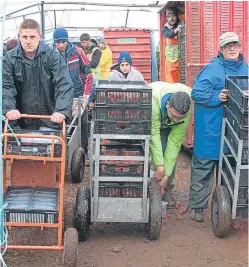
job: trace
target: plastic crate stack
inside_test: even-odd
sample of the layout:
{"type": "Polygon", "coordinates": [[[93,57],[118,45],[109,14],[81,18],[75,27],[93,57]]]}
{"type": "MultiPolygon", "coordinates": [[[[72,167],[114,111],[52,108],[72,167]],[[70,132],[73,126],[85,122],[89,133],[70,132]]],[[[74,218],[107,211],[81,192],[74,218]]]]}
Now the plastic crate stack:
{"type": "Polygon", "coordinates": [[[226,185],[231,195],[232,200],[232,219],[239,217],[248,218],[248,212],[248,157],[249,153],[248,146],[248,98],[249,94],[248,89],[248,76],[228,76],[226,79],[226,87],[228,90],[228,101],[225,107],[225,123],[223,124],[224,142],[228,146],[230,151],[229,154],[223,152],[223,146],[221,153],[221,172],[223,179],[222,180],[226,185]]]}
{"type": "Polygon", "coordinates": [[[184,24],[180,33],[180,83],[186,84],[186,27],[184,24]]]}
{"type": "MultiPolygon", "coordinates": [[[[147,177],[149,176],[148,158],[149,150],[149,142],[151,130],[152,98],[152,90],[146,82],[111,82],[102,80],[97,83],[95,92],[96,98],[94,113],[94,125],[93,134],[101,136],[99,147],[97,151],[99,151],[99,156],[114,156],[115,158],[111,160],[97,160],[96,153],[94,153],[95,159],[93,169],[93,177],[96,182],[96,176],[95,165],[98,164],[99,187],[98,188],[98,197],[127,198],[143,198],[143,180],[146,163],[147,177]],[[140,160],[145,157],[145,151],[147,151],[147,159],[140,160]],[[111,138],[102,139],[103,135],[111,138]],[[101,177],[105,177],[105,181],[101,181],[101,177]],[[120,177],[120,181],[117,181],[116,177],[120,177]],[[117,159],[123,157],[122,161],[117,159]],[[135,181],[140,178],[140,182],[135,181]]],[[[96,151],[97,139],[96,137],[94,143],[94,151],[96,151]]]]}

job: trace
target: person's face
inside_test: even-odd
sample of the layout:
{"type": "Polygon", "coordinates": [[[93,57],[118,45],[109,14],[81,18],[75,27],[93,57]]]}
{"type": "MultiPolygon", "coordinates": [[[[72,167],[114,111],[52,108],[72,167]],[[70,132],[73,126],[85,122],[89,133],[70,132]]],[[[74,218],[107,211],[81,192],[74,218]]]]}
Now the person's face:
{"type": "Polygon", "coordinates": [[[170,14],[166,14],[167,22],[171,25],[175,25],[178,19],[177,15],[172,13],[168,13],[170,14]]]}
{"type": "Polygon", "coordinates": [[[106,49],[105,48],[105,44],[101,43],[98,43],[99,48],[102,50],[106,49]]]}
{"type": "Polygon", "coordinates": [[[91,40],[84,40],[80,42],[82,43],[81,44],[83,48],[86,48],[90,46],[91,42],[91,40]]]}
{"type": "Polygon", "coordinates": [[[56,43],[56,47],[59,51],[59,52],[63,53],[66,52],[67,46],[67,41],[57,41],[56,43]]]}
{"type": "Polygon", "coordinates": [[[236,61],[238,60],[241,49],[241,45],[237,42],[231,42],[225,45],[221,48],[221,51],[223,55],[226,60],[232,60],[236,61]]]}
{"type": "Polygon", "coordinates": [[[187,114],[182,114],[177,111],[172,107],[168,104],[166,105],[168,117],[172,120],[171,121],[176,123],[185,117],[186,117],[187,114]]]}
{"type": "Polygon", "coordinates": [[[39,45],[39,41],[41,40],[42,36],[36,29],[21,29],[18,35],[19,39],[19,40],[24,51],[24,52],[29,53],[34,53],[37,49],[39,45]]]}
{"type": "Polygon", "coordinates": [[[121,62],[120,67],[121,72],[125,74],[129,73],[131,68],[131,65],[127,62],[121,62]]]}

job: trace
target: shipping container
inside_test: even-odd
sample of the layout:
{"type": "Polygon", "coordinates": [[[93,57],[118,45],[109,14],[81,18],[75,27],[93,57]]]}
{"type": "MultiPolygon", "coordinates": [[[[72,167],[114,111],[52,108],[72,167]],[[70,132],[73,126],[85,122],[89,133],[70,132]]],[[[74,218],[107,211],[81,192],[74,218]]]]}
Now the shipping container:
{"type": "Polygon", "coordinates": [[[107,43],[112,50],[113,58],[113,63],[117,63],[120,52],[126,51],[130,52],[132,59],[134,67],[143,74],[145,80],[149,83],[157,80],[157,72],[156,55],[155,46],[153,38],[153,33],[151,30],[141,29],[136,29],[123,28],[119,29],[104,29],[104,37],[107,43]]]}
{"type": "MultiPolygon", "coordinates": [[[[222,33],[229,31],[233,31],[237,33],[240,39],[242,47],[242,52],[245,58],[246,62],[248,62],[248,53],[249,49],[248,44],[248,11],[249,5],[247,1],[179,1],[168,1],[166,5],[160,10],[160,31],[166,22],[165,12],[167,7],[174,6],[180,10],[180,19],[185,21],[185,29],[181,35],[180,42],[181,42],[180,81],[188,86],[193,87],[193,83],[196,76],[203,67],[208,64],[213,56],[217,56],[219,49],[219,38],[222,33]]],[[[165,49],[165,39],[162,33],[160,35],[160,80],[165,82],[165,59],[164,55],[165,49]]],[[[187,132],[183,145],[188,148],[193,147],[193,116],[187,132]]]]}

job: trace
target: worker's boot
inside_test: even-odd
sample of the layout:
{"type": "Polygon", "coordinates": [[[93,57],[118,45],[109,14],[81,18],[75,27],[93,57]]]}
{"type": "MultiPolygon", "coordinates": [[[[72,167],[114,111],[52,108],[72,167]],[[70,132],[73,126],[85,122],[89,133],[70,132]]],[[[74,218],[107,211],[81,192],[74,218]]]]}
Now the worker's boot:
{"type": "Polygon", "coordinates": [[[197,208],[199,209],[192,209],[189,214],[189,217],[193,220],[197,222],[203,222],[204,220],[204,210],[201,208],[197,208]]]}
{"type": "Polygon", "coordinates": [[[167,207],[169,208],[173,208],[176,204],[176,201],[173,195],[172,194],[172,190],[174,187],[174,185],[172,184],[170,185],[168,184],[162,197],[162,201],[166,201],[168,203],[167,207]]]}

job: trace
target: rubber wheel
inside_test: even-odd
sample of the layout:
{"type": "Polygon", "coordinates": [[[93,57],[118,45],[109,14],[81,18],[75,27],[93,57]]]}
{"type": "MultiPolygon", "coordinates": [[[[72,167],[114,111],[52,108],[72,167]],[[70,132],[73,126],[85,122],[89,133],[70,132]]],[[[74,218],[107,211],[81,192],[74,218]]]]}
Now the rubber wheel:
{"type": "Polygon", "coordinates": [[[76,229],[74,228],[67,228],[64,234],[64,242],[63,261],[63,266],[68,267],[77,267],[77,259],[78,241],[78,234],[76,229]]]}
{"type": "Polygon", "coordinates": [[[80,183],[83,179],[84,175],[85,161],[85,153],[83,148],[81,146],[74,151],[71,164],[71,178],[73,183],[80,183]]]}
{"type": "Polygon", "coordinates": [[[88,187],[80,187],[82,188],[78,188],[76,198],[76,205],[74,219],[74,227],[77,229],[78,233],[79,241],[85,241],[87,240],[89,236],[90,220],[90,188],[88,187]]]}
{"type": "Polygon", "coordinates": [[[151,184],[151,188],[149,194],[149,212],[148,223],[145,224],[145,233],[146,237],[150,240],[157,240],[160,236],[162,220],[162,199],[160,193],[160,188],[157,182],[156,182],[152,180],[151,184]]]}
{"type": "Polygon", "coordinates": [[[217,186],[213,193],[212,198],[211,209],[211,213],[212,229],[215,236],[222,238],[227,236],[230,230],[231,220],[231,204],[230,195],[227,188],[223,186],[219,185],[220,186],[217,186]]]}

